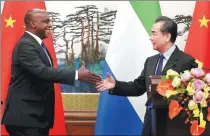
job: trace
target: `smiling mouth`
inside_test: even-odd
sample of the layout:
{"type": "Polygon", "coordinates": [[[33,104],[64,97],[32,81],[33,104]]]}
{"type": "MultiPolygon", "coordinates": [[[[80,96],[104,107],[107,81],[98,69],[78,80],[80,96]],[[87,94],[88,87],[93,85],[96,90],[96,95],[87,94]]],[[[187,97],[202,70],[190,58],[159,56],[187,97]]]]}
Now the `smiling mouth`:
{"type": "Polygon", "coordinates": [[[49,34],[50,33],[52,33],[52,29],[46,29],[45,31],[49,34]]]}

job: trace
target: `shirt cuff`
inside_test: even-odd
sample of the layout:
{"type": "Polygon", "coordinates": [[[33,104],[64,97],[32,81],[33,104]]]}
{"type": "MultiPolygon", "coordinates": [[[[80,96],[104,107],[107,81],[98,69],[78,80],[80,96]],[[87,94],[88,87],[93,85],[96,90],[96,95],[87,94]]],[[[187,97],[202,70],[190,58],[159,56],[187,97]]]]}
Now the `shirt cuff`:
{"type": "Polygon", "coordinates": [[[76,69],[75,76],[75,80],[78,80],[78,71],[76,69]]]}

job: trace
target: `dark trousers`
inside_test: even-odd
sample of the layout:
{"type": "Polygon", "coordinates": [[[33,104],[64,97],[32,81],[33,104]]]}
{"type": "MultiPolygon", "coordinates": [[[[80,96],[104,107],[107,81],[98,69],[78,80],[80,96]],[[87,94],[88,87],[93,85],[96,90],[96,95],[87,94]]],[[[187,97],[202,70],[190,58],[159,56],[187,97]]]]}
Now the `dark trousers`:
{"type": "Polygon", "coordinates": [[[147,109],[145,114],[144,121],[144,125],[142,133],[142,136],[152,136],[152,128],[151,124],[152,126],[151,119],[151,110],[147,109]]]}
{"type": "Polygon", "coordinates": [[[23,127],[15,126],[6,125],[5,127],[10,136],[49,136],[49,128],[44,129],[32,128],[23,127]]]}

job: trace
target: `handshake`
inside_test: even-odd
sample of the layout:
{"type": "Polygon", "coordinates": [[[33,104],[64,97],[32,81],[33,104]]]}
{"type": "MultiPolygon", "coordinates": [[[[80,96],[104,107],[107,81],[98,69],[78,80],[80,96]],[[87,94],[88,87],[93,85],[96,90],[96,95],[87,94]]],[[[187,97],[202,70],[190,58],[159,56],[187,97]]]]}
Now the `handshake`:
{"type": "Polygon", "coordinates": [[[82,65],[81,66],[78,70],[78,80],[85,82],[92,83],[92,84],[96,84],[98,82],[102,81],[102,80],[101,76],[89,71],[90,70],[86,69],[84,61],[82,61],[82,65]]]}
{"type": "Polygon", "coordinates": [[[82,62],[82,66],[78,69],[78,80],[82,81],[83,82],[91,83],[96,85],[96,89],[99,91],[101,91],[111,89],[115,87],[116,82],[112,76],[108,73],[107,74],[107,78],[103,80],[102,81],[102,77],[101,76],[96,74],[92,72],[91,72],[85,68],[85,64],[86,63],[82,62]]]}

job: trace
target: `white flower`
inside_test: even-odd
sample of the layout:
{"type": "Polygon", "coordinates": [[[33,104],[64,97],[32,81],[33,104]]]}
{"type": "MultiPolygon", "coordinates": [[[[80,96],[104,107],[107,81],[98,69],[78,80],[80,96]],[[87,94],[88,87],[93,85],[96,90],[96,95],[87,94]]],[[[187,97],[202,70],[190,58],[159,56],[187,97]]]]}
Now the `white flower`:
{"type": "Polygon", "coordinates": [[[192,100],[190,100],[188,104],[188,108],[191,110],[194,110],[196,106],[196,103],[192,100]]]}
{"type": "Polygon", "coordinates": [[[172,82],[172,86],[175,87],[179,87],[181,84],[181,79],[179,77],[175,77],[172,82]]]}

